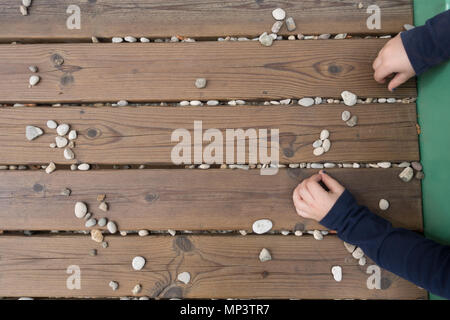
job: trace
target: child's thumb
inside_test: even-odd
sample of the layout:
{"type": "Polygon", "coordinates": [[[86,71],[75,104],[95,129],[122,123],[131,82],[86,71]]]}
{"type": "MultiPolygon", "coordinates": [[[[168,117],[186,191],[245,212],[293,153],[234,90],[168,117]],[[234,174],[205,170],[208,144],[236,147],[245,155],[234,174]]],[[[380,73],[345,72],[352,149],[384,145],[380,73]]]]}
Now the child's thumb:
{"type": "Polygon", "coordinates": [[[408,80],[410,78],[404,73],[397,73],[393,79],[389,82],[388,88],[391,92],[392,91],[399,86],[408,80]]]}
{"type": "Polygon", "coordinates": [[[334,193],[342,193],[345,189],[338,181],[331,177],[322,170],[321,172],[320,170],[320,174],[322,178],[323,183],[327,186],[330,191],[334,193]]]}

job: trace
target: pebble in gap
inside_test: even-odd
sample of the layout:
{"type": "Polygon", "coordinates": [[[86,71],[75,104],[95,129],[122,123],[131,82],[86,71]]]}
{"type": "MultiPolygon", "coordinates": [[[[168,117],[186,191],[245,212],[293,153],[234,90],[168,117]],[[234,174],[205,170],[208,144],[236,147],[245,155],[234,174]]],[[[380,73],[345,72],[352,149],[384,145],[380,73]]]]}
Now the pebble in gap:
{"type": "Polygon", "coordinates": [[[123,42],[123,38],[119,37],[113,37],[112,39],[112,43],[119,43],[123,42]]]}
{"type": "Polygon", "coordinates": [[[285,21],[287,29],[289,30],[287,31],[294,31],[296,29],[296,25],[294,19],[292,17],[288,17],[285,21]]]}
{"type": "Polygon", "coordinates": [[[314,105],[315,102],[314,99],[310,98],[306,97],[308,98],[305,98],[299,99],[298,104],[305,107],[309,107],[313,105],[314,105]]]}
{"type": "Polygon", "coordinates": [[[350,106],[352,106],[356,104],[357,100],[357,96],[354,94],[348,91],[343,91],[341,94],[341,96],[343,100],[345,105],[350,106]]]}
{"type": "Polygon", "coordinates": [[[364,255],[364,254],[363,250],[359,247],[358,246],[352,254],[353,258],[358,259],[362,258],[364,255]]]}
{"type": "Polygon", "coordinates": [[[380,199],[379,204],[379,208],[384,211],[388,209],[389,207],[389,202],[385,199],[380,199]]]}
{"type": "Polygon", "coordinates": [[[108,221],[106,217],[103,217],[99,219],[98,222],[98,226],[103,227],[107,224],[107,220],[108,221]]]}
{"type": "Polygon", "coordinates": [[[342,39],[345,39],[347,37],[347,33],[342,33],[338,34],[333,38],[338,40],[342,39]]]}
{"type": "Polygon", "coordinates": [[[377,163],[378,167],[383,168],[390,168],[392,164],[390,163],[392,162],[379,162],[377,163]]]}
{"type": "Polygon", "coordinates": [[[192,106],[201,106],[202,104],[202,102],[198,100],[193,100],[188,103],[192,106]]]}
{"type": "Polygon", "coordinates": [[[91,239],[96,242],[100,243],[103,242],[104,237],[101,231],[102,230],[94,229],[90,231],[91,235],[91,239]]]}
{"type": "Polygon", "coordinates": [[[289,235],[290,232],[287,230],[281,230],[281,234],[287,236],[285,235],[289,235]]]}
{"type": "Polygon", "coordinates": [[[90,165],[86,163],[83,163],[77,166],[77,168],[78,170],[85,171],[90,169],[90,165]]]}
{"type": "Polygon", "coordinates": [[[115,291],[117,290],[119,286],[118,282],[114,281],[110,281],[109,284],[109,286],[113,289],[111,290],[115,291]]]}
{"type": "Polygon", "coordinates": [[[299,230],[296,230],[294,233],[295,236],[302,236],[303,234],[303,232],[299,230]]]}
{"type": "Polygon", "coordinates": [[[144,229],[143,230],[139,230],[138,233],[138,235],[142,237],[147,236],[149,235],[149,231],[144,229]]]}
{"type": "Polygon", "coordinates": [[[267,219],[260,219],[262,220],[258,220],[253,223],[252,228],[253,232],[257,234],[263,234],[271,230],[273,225],[272,221],[271,221],[267,219]]]}
{"type": "Polygon", "coordinates": [[[322,40],[326,40],[330,38],[331,36],[331,34],[323,34],[319,35],[318,39],[322,40]]]}
{"type": "Polygon", "coordinates": [[[68,160],[73,160],[75,156],[73,151],[69,148],[65,148],[64,151],[64,158],[68,160]]]}
{"type": "Polygon", "coordinates": [[[56,167],[54,163],[52,162],[50,162],[48,166],[47,166],[45,170],[47,174],[49,174],[53,172],[54,170],[55,172],[56,167]]]}
{"type": "Polygon", "coordinates": [[[271,29],[272,33],[278,33],[281,28],[283,24],[283,22],[281,21],[276,21],[273,25],[271,29]]]}
{"type": "Polygon", "coordinates": [[[169,229],[168,232],[171,236],[175,236],[176,235],[176,231],[171,229],[169,229]]]}
{"type": "Polygon", "coordinates": [[[268,36],[267,32],[264,32],[264,33],[260,35],[258,39],[260,43],[264,46],[271,46],[273,42],[274,39],[269,35],[268,36]]]}
{"type": "Polygon", "coordinates": [[[115,234],[117,231],[117,226],[113,221],[109,221],[107,224],[107,228],[108,230],[111,234],[115,234]]]}
{"type": "Polygon", "coordinates": [[[331,270],[331,272],[335,281],[339,282],[342,281],[342,267],[338,266],[333,266],[331,270]]]}
{"type": "Polygon", "coordinates": [[[123,39],[127,42],[133,43],[137,41],[137,39],[135,37],[131,36],[127,36],[123,39]]]}
{"type": "Polygon", "coordinates": [[[273,10],[272,13],[273,18],[277,20],[284,20],[286,16],[286,12],[282,9],[281,8],[277,8],[273,10]]]}
{"type": "Polygon", "coordinates": [[[137,271],[141,270],[144,266],[146,262],[145,258],[141,257],[142,256],[137,256],[133,258],[132,263],[132,268],[137,271]]]}
{"type": "Polygon", "coordinates": [[[313,233],[314,239],[318,240],[322,240],[323,239],[323,235],[321,231],[319,230],[314,230],[313,233]]]}
{"type": "Polygon", "coordinates": [[[63,148],[68,145],[68,140],[64,137],[60,136],[56,136],[55,139],[56,146],[59,148],[63,148]]]}
{"type": "Polygon", "coordinates": [[[424,178],[424,173],[422,171],[418,171],[415,176],[416,179],[421,180],[424,178]]]}
{"type": "Polygon", "coordinates": [[[201,88],[205,88],[207,83],[207,80],[204,78],[197,78],[195,82],[195,84],[196,88],[201,89],[201,88]]]}
{"type": "Polygon", "coordinates": [[[56,122],[53,120],[48,120],[46,124],[49,129],[56,129],[58,125],[57,122],[56,122]]]}
{"type": "Polygon", "coordinates": [[[132,294],[135,295],[139,294],[141,292],[142,288],[143,287],[139,284],[137,284],[137,286],[136,284],[132,290],[132,294]]]}
{"type": "Polygon", "coordinates": [[[418,171],[422,171],[423,167],[422,167],[421,163],[417,162],[412,162],[411,165],[414,170],[418,171]]]}
{"type": "Polygon", "coordinates": [[[286,105],[290,104],[291,100],[292,99],[283,99],[285,100],[280,100],[280,104],[282,105],[286,105]]]}
{"type": "Polygon", "coordinates": [[[124,100],[121,100],[117,102],[117,106],[123,107],[128,105],[128,101],[124,100]]]}
{"type": "Polygon", "coordinates": [[[210,165],[208,164],[202,164],[197,167],[200,169],[201,169],[205,170],[210,168],[210,165]]]}
{"type": "Polygon", "coordinates": [[[348,243],[344,241],[343,244],[344,242],[344,246],[349,253],[353,253],[356,248],[356,246],[352,244],[348,243]]]}
{"type": "Polygon", "coordinates": [[[409,182],[413,177],[414,173],[412,168],[410,167],[406,167],[399,175],[399,177],[402,181],[407,182],[409,182]]]}
{"type": "Polygon", "coordinates": [[[97,224],[97,220],[95,218],[91,218],[87,220],[85,224],[85,227],[89,228],[95,226],[97,224]]]}
{"type": "Polygon", "coordinates": [[[409,167],[411,164],[408,162],[400,162],[402,163],[398,164],[398,167],[403,168],[409,167]]]}
{"type": "Polygon", "coordinates": [[[358,117],[356,115],[352,116],[348,121],[346,121],[347,126],[352,127],[356,126],[358,121],[358,117]]]}
{"type": "Polygon", "coordinates": [[[208,100],[207,103],[207,105],[211,106],[215,106],[219,104],[219,101],[215,100],[208,100]]]}
{"type": "Polygon", "coordinates": [[[76,202],[74,212],[75,212],[75,216],[80,219],[84,217],[88,211],[87,206],[85,203],[81,202],[76,202]]]}
{"type": "Polygon", "coordinates": [[[347,121],[351,118],[351,113],[349,111],[345,110],[346,111],[343,111],[341,116],[342,120],[346,122],[347,121]]]}
{"type": "Polygon", "coordinates": [[[40,136],[44,133],[42,129],[38,127],[32,126],[26,126],[26,138],[30,141],[31,141],[40,136]]]}
{"type": "Polygon", "coordinates": [[[108,204],[105,202],[103,201],[99,204],[98,208],[103,211],[105,212],[108,211],[108,204]]]}
{"type": "Polygon", "coordinates": [[[185,284],[188,284],[190,281],[191,277],[189,272],[180,272],[182,273],[178,274],[177,279],[185,284]]]}
{"type": "Polygon", "coordinates": [[[262,262],[268,261],[272,260],[272,257],[268,249],[264,248],[263,248],[260,253],[259,256],[259,260],[262,262]]]}
{"type": "Polygon", "coordinates": [[[63,136],[67,134],[69,132],[70,126],[67,124],[62,124],[58,125],[56,129],[57,133],[59,136],[63,136]]]}
{"type": "Polygon", "coordinates": [[[140,40],[140,42],[144,43],[148,43],[151,41],[149,39],[145,37],[141,37],[140,40]]]}

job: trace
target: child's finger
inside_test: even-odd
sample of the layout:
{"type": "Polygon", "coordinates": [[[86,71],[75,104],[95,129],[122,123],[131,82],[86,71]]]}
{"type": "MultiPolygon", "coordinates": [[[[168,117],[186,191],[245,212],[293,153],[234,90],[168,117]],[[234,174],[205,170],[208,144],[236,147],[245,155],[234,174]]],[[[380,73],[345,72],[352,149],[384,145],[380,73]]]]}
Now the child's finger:
{"type": "Polygon", "coordinates": [[[377,68],[374,74],[374,78],[377,82],[382,83],[386,82],[385,81],[385,78],[389,76],[389,75],[393,73],[393,71],[389,68],[383,65],[382,65],[378,68],[377,68]]]}
{"type": "Polygon", "coordinates": [[[397,73],[393,79],[389,82],[388,88],[391,92],[392,91],[399,86],[408,80],[408,76],[403,73],[397,73]]]}
{"type": "Polygon", "coordinates": [[[298,191],[303,200],[308,204],[310,204],[314,202],[314,199],[306,187],[306,180],[304,180],[300,185],[299,189],[298,191]]]}
{"type": "Polygon", "coordinates": [[[317,182],[322,180],[322,178],[320,175],[316,175],[319,177],[319,180],[310,180],[306,182],[306,186],[308,190],[314,199],[317,200],[322,198],[328,194],[326,190],[317,182]]]}
{"type": "Polygon", "coordinates": [[[345,189],[339,182],[331,177],[322,170],[320,173],[321,174],[323,183],[327,186],[330,191],[334,193],[342,193],[345,189]]]}
{"type": "Polygon", "coordinates": [[[307,205],[303,200],[298,192],[299,186],[294,190],[293,194],[293,198],[294,206],[296,207],[297,211],[301,211],[304,213],[306,213],[309,207],[307,205]]]}

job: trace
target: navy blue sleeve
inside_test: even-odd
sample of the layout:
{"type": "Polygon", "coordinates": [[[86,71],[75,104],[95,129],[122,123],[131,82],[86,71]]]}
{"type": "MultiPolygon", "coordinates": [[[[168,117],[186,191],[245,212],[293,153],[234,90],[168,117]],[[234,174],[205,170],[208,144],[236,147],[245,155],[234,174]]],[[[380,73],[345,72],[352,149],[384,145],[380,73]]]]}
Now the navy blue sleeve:
{"type": "Polygon", "coordinates": [[[358,205],[349,191],[345,190],[333,207],[320,223],[329,229],[336,230],[339,238],[362,249],[366,255],[381,267],[412,282],[417,285],[437,295],[450,299],[450,246],[441,245],[414,232],[403,228],[394,228],[391,223],[369,211],[366,207],[358,205]]]}
{"type": "Polygon", "coordinates": [[[401,38],[410,62],[414,69],[416,74],[419,75],[428,69],[449,59],[450,59],[450,10],[448,10],[428,20],[424,26],[417,27],[411,30],[405,32],[401,32],[401,38]]]}

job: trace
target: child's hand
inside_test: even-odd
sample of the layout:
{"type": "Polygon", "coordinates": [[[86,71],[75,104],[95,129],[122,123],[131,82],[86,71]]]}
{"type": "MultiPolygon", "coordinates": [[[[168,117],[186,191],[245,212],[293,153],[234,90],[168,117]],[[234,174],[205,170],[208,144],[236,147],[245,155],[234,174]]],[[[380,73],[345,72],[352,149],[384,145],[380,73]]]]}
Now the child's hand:
{"type": "Polygon", "coordinates": [[[400,34],[398,35],[385,44],[385,45],[380,51],[373,63],[374,75],[375,80],[380,83],[385,83],[387,77],[393,74],[395,74],[394,78],[389,82],[388,89],[392,91],[399,86],[415,75],[415,72],[409,60],[401,39],[400,34]]]}
{"type": "Polygon", "coordinates": [[[296,210],[299,215],[303,217],[312,219],[319,221],[323,219],[331,209],[345,189],[345,188],[334,179],[322,171],[302,181],[296,188],[293,193],[293,199],[296,210]],[[330,191],[327,192],[318,182],[322,181],[330,191]]]}

